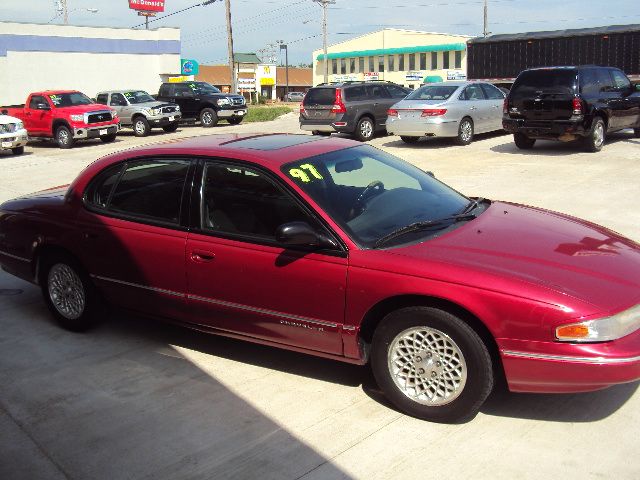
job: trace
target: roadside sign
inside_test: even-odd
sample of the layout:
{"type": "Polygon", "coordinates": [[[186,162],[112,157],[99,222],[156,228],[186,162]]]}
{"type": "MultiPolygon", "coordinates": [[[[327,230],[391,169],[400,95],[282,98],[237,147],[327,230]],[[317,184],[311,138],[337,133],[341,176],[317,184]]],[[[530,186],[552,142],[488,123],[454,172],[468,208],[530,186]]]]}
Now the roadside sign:
{"type": "Polygon", "coordinates": [[[196,60],[188,59],[181,59],[181,75],[197,75],[199,72],[199,64],[196,60]]]}
{"type": "Polygon", "coordinates": [[[160,12],[164,12],[165,6],[165,0],[129,0],[129,5],[130,9],[141,11],[160,12]]]}

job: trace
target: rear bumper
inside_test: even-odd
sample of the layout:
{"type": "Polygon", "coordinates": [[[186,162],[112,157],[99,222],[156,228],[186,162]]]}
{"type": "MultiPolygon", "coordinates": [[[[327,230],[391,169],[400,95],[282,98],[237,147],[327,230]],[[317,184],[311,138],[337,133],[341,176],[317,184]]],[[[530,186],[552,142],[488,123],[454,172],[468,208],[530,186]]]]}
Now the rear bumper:
{"type": "Polygon", "coordinates": [[[350,123],[348,116],[346,119],[344,115],[338,115],[334,118],[325,120],[313,120],[300,116],[299,121],[301,130],[308,131],[315,131],[335,133],[335,132],[344,133],[353,133],[356,127],[350,123]]]}
{"type": "Polygon", "coordinates": [[[26,145],[28,141],[28,135],[26,129],[22,129],[12,133],[4,134],[0,135],[0,150],[11,149],[21,147],[26,145]]]}
{"type": "Polygon", "coordinates": [[[399,119],[394,117],[388,117],[386,124],[386,129],[388,133],[393,135],[418,137],[422,136],[455,137],[458,135],[458,121],[440,118],[399,119]]]}
{"type": "Polygon", "coordinates": [[[112,124],[110,125],[97,126],[85,127],[74,127],[73,132],[73,139],[88,139],[97,138],[102,136],[116,134],[120,128],[120,124],[112,124]]]}
{"type": "Polygon", "coordinates": [[[640,379],[640,330],[616,341],[593,344],[573,344],[537,342],[527,342],[511,340],[499,340],[501,356],[510,391],[519,392],[562,393],[582,392],[599,390],[617,384],[633,382],[640,379]]]}
{"type": "Polygon", "coordinates": [[[587,123],[583,117],[580,117],[575,119],[546,121],[528,121],[523,119],[503,118],[502,124],[504,129],[508,132],[513,133],[521,133],[530,138],[539,139],[559,139],[564,136],[570,135],[583,137],[589,134],[590,129],[586,127],[587,123]]]}

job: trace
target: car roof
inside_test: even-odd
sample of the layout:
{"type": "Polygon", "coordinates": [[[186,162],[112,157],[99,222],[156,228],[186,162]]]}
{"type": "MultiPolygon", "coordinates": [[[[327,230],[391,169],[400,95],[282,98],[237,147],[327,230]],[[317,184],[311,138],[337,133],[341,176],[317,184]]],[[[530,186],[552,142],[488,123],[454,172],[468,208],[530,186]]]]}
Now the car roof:
{"type": "Polygon", "coordinates": [[[45,90],[47,91],[34,92],[30,95],[51,95],[71,93],[83,93],[77,90],[45,90]]]}
{"type": "Polygon", "coordinates": [[[98,94],[108,94],[119,93],[123,94],[127,92],[138,91],[148,92],[146,90],[138,88],[135,88],[131,89],[127,89],[113,90],[109,90],[98,92],[98,94]]]}

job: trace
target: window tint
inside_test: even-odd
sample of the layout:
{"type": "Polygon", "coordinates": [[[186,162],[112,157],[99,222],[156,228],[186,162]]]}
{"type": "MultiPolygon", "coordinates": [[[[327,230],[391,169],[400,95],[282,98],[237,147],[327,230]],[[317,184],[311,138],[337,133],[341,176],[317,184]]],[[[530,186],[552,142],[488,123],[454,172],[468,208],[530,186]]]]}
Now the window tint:
{"type": "Polygon", "coordinates": [[[386,98],[390,98],[390,96],[386,89],[381,85],[366,85],[366,89],[368,97],[373,99],[386,98]]]}
{"type": "Polygon", "coordinates": [[[454,86],[447,86],[443,85],[435,86],[426,85],[410,93],[406,98],[408,100],[446,100],[460,87],[454,86]]]}
{"type": "Polygon", "coordinates": [[[515,81],[510,93],[511,98],[525,97],[535,95],[537,91],[541,90],[545,93],[562,93],[573,94],[574,88],[576,81],[577,70],[573,69],[536,69],[522,72],[515,81]]]}
{"type": "Polygon", "coordinates": [[[385,86],[387,87],[386,88],[389,92],[391,94],[392,98],[405,98],[408,92],[402,88],[399,87],[395,85],[389,84],[385,86]]]}
{"type": "Polygon", "coordinates": [[[308,92],[304,99],[304,105],[333,105],[336,96],[335,92],[335,88],[311,88],[308,92]]]}
{"type": "Polygon", "coordinates": [[[107,105],[108,99],[108,94],[99,94],[96,99],[96,102],[100,104],[107,105]]]}
{"type": "Polygon", "coordinates": [[[179,96],[187,97],[190,96],[194,96],[193,92],[189,86],[182,84],[177,84],[175,85],[174,86],[174,96],[178,97],[179,96]]]}
{"type": "Polygon", "coordinates": [[[275,240],[276,229],[282,224],[297,221],[303,221],[317,227],[316,222],[306,214],[292,198],[263,175],[255,170],[228,165],[208,164],[205,169],[202,214],[202,225],[204,229],[223,233],[244,235],[271,240],[275,240]]]}
{"type": "Polygon", "coordinates": [[[621,72],[617,70],[611,70],[611,74],[612,74],[615,86],[619,90],[626,90],[630,88],[631,84],[627,77],[621,72]]]}
{"type": "Polygon", "coordinates": [[[108,168],[97,175],[89,187],[85,198],[88,203],[96,207],[104,209],[107,207],[110,195],[123,167],[123,164],[119,164],[108,168]]]}
{"type": "Polygon", "coordinates": [[[176,224],[179,222],[182,197],[189,164],[187,161],[173,160],[146,160],[128,164],[112,195],[107,209],[114,212],[176,224]]]}
{"type": "Polygon", "coordinates": [[[29,104],[29,108],[32,109],[37,109],[38,104],[47,104],[45,105],[50,106],[43,96],[32,96],[30,101],[29,104]]]}
{"type": "Polygon", "coordinates": [[[127,102],[123,95],[119,93],[113,93],[111,96],[110,105],[113,106],[126,106],[127,102]]]}
{"type": "Polygon", "coordinates": [[[353,87],[345,88],[345,100],[349,101],[353,101],[364,100],[366,97],[365,89],[364,86],[357,86],[353,87]]]}
{"type": "Polygon", "coordinates": [[[613,81],[607,69],[599,69],[590,68],[581,70],[580,75],[580,85],[582,94],[596,95],[604,91],[610,91],[613,87],[613,81]]]}
{"type": "Polygon", "coordinates": [[[466,87],[461,96],[461,100],[481,100],[485,99],[484,94],[480,85],[478,84],[473,84],[466,87]]]}
{"type": "Polygon", "coordinates": [[[500,99],[500,100],[504,99],[504,95],[502,91],[501,91],[496,87],[490,84],[481,84],[481,86],[485,94],[487,99],[500,99]]]}
{"type": "Polygon", "coordinates": [[[159,92],[159,96],[171,96],[172,94],[171,85],[169,84],[162,84],[159,92]]]}

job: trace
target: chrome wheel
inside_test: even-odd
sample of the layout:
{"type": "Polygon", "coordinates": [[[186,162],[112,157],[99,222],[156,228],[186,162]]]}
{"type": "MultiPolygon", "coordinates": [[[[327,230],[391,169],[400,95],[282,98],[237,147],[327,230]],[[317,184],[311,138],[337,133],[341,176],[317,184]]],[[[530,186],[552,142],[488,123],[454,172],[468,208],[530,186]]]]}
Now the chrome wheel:
{"type": "Polygon", "coordinates": [[[361,122],[360,127],[360,134],[362,138],[370,138],[373,134],[373,125],[370,121],[366,120],[365,120],[361,122]]]}
{"type": "Polygon", "coordinates": [[[604,141],[604,124],[601,122],[597,122],[594,129],[593,134],[593,143],[596,148],[600,148],[603,145],[604,141]]]}
{"type": "Polygon", "coordinates": [[[137,120],[134,127],[135,132],[138,136],[142,136],[145,135],[147,129],[145,123],[141,120],[137,120]]]}
{"type": "Polygon", "coordinates": [[[48,274],[47,285],[49,297],[57,312],[65,318],[70,320],[74,320],[80,317],[83,313],[85,309],[86,301],[84,286],[78,274],[68,265],[61,263],[57,263],[51,267],[48,274]]]}
{"type": "Polygon", "coordinates": [[[202,124],[207,126],[212,124],[213,122],[213,117],[211,113],[210,112],[206,112],[202,114],[202,118],[201,120],[202,124]]]}
{"type": "Polygon", "coordinates": [[[460,139],[465,143],[467,143],[471,141],[473,130],[471,123],[467,120],[466,120],[461,123],[460,128],[460,139]]]}
{"type": "Polygon", "coordinates": [[[398,334],[391,343],[388,352],[388,366],[389,372],[397,388],[406,396],[412,400],[423,405],[434,406],[445,405],[455,400],[462,392],[465,386],[467,378],[467,366],[461,350],[455,342],[446,334],[436,329],[422,326],[407,329],[398,334]]]}
{"type": "Polygon", "coordinates": [[[60,129],[58,133],[58,142],[63,145],[67,145],[69,142],[70,138],[70,134],[68,130],[66,129],[60,129]]]}

